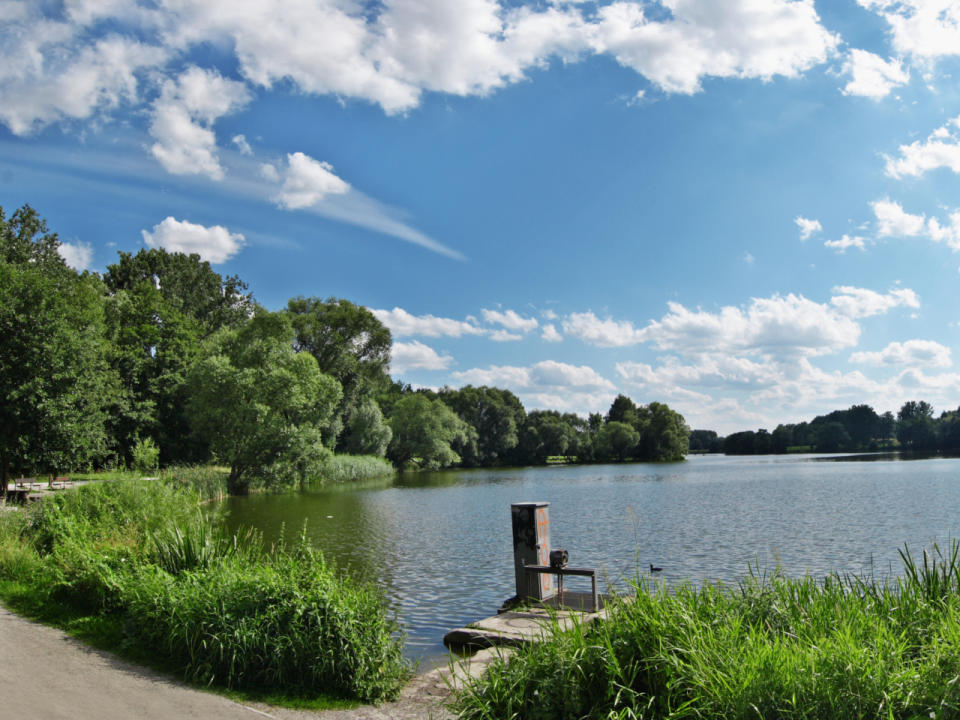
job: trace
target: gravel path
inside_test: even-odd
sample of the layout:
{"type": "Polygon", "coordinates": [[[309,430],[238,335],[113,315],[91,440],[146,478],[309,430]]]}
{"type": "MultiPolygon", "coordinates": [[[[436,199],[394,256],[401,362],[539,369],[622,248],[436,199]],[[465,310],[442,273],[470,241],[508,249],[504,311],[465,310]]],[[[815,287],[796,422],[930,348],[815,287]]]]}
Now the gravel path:
{"type": "MultiPolygon", "coordinates": [[[[454,716],[442,705],[449,696],[449,669],[440,668],[413,679],[404,690],[399,701],[378,706],[364,706],[353,710],[312,712],[292,710],[255,703],[244,704],[186,686],[172,679],[85,645],[59,630],[25,619],[0,606],[0,666],[4,674],[4,690],[0,699],[0,720],[32,718],[47,720],[167,720],[173,718],[203,718],[207,720],[255,720],[266,717],[282,720],[448,720],[454,716]]],[[[479,672],[493,656],[493,651],[484,651],[471,660],[470,672],[479,672]]]]}

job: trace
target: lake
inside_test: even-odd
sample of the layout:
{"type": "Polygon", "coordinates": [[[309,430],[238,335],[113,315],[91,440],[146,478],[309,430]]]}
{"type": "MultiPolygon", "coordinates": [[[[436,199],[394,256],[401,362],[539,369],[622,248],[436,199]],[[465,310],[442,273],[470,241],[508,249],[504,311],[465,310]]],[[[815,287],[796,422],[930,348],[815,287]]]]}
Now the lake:
{"type": "MultiPolygon", "coordinates": [[[[683,463],[537,467],[405,474],[385,485],[355,489],[336,488],[293,495],[257,495],[226,500],[229,527],[255,526],[272,542],[283,532],[293,540],[305,523],[309,540],[339,567],[380,586],[408,633],[407,654],[429,666],[447,658],[441,639],[447,631],[492,614],[514,591],[510,504],[515,502],[550,501],[552,546],[569,550],[571,565],[600,568],[603,587],[625,588],[627,579],[646,572],[651,563],[663,568],[657,579],[665,583],[715,581],[736,582],[754,565],[767,572],[779,566],[785,574],[821,576],[831,570],[882,577],[900,571],[899,551],[906,543],[916,555],[935,541],[943,546],[960,535],[960,458],[900,460],[894,456],[779,456],[692,456],[683,463]]],[[[587,589],[589,581],[568,578],[568,589],[587,589]]]]}

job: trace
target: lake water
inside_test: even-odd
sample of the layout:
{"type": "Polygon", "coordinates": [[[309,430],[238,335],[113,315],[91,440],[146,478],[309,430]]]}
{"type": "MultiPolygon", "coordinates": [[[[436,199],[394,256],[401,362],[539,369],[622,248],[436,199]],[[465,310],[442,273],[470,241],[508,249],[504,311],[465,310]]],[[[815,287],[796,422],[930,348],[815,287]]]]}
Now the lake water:
{"type": "MultiPolygon", "coordinates": [[[[447,631],[492,614],[514,591],[510,506],[513,502],[550,501],[552,546],[568,549],[571,565],[600,568],[603,586],[625,587],[626,579],[647,571],[650,562],[664,568],[657,578],[663,582],[737,581],[755,564],[768,571],[778,566],[788,575],[822,575],[832,570],[881,577],[901,570],[897,550],[907,544],[915,553],[937,541],[941,547],[960,536],[960,458],[899,461],[888,456],[691,456],[685,463],[547,467],[409,474],[386,486],[228,499],[228,525],[258,527],[270,542],[284,530],[291,540],[305,524],[310,540],[341,568],[379,585],[408,632],[407,654],[429,666],[447,657],[441,639],[447,631]]],[[[568,579],[568,589],[588,588],[588,580],[568,579]]]]}

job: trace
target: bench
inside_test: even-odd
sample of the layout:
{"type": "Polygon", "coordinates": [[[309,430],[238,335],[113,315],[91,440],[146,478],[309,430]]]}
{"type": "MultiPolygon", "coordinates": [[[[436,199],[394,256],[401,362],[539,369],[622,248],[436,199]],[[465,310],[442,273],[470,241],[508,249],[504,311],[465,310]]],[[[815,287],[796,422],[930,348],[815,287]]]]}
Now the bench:
{"type": "Polygon", "coordinates": [[[563,602],[563,577],[567,575],[591,577],[591,592],[593,604],[593,612],[599,612],[599,601],[597,589],[597,569],[563,567],[559,568],[548,565],[524,565],[524,569],[528,572],[533,572],[539,574],[553,574],[557,575],[559,580],[560,604],[563,602]]]}
{"type": "Polygon", "coordinates": [[[36,478],[29,478],[21,477],[14,480],[14,489],[33,489],[33,485],[37,484],[36,478]]]}
{"type": "Polygon", "coordinates": [[[48,485],[49,489],[55,489],[59,485],[60,488],[65,488],[69,485],[72,485],[72,482],[69,477],[65,476],[55,477],[51,476],[48,485]]]}

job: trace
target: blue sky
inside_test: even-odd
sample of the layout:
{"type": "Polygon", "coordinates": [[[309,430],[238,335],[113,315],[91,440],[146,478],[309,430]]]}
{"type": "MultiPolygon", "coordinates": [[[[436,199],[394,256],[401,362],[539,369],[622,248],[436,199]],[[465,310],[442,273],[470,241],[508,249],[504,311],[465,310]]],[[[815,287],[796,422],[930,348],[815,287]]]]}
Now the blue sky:
{"type": "Polygon", "coordinates": [[[512,389],[528,407],[603,413],[619,391],[642,403],[662,400],[683,413],[691,426],[727,432],[794,422],[859,402],[894,411],[907,399],[926,399],[938,412],[960,406],[960,292],[960,4],[943,0],[688,0],[591,2],[462,0],[292,0],[279,4],[256,0],[71,0],[48,2],[5,0],[0,6],[0,207],[34,206],[60,234],[69,263],[101,272],[123,252],[152,246],[198,252],[223,274],[239,274],[264,306],[278,310],[292,295],[343,297],[368,307],[394,332],[393,376],[418,386],[488,384],[512,389]]]}

